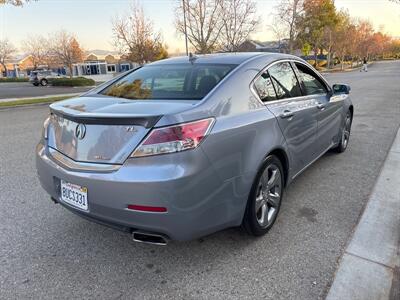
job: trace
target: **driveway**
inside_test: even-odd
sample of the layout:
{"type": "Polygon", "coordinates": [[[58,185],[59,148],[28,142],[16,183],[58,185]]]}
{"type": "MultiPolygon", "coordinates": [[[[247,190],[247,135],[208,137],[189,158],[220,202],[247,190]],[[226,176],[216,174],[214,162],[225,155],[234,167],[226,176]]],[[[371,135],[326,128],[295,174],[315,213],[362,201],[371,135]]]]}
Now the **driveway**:
{"type": "Polygon", "coordinates": [[[0,299],[29,298],[42,299],[65,298],[140,299],[323,299],[333,279],[337,263],[356,224],[376,180],[400,123],[400,62],[386,62],[373,65],[368,73],[352,72],[328,75],[329,81],[351,83],[355,112],[352,134],[348,150],[342,154],[327,153],[295,180],[287,190],[277,222],[269,234],[260,238],[251,238],[238,229],[231,229],[191,242],[173,242],[164,247],[133,243],[129,235],[83,220],[50,201],[48,195],[42,190],[36,177],[34,162],[34,148],[41,133],[42,123],[48,112],[46,107],[0,110],[0,246],[0,299]]]}
{"type": "Polygon", "coordinates": [[[48,86],[44,87],[40,86],[36,87],[31,84],[27,82],[20,83],[0,83],[0,99],[19,98],[26,98],[43,96],[54,95],[59,95],[73,93],[82,93],[87,91],[91,89],[91,87],[56,87],[48,86]]]}

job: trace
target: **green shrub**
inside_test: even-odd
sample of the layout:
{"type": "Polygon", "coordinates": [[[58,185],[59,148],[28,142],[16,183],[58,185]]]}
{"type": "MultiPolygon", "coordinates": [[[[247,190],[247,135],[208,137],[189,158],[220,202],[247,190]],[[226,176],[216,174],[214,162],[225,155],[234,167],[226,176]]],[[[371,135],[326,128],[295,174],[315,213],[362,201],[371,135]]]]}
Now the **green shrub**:
{"type": "Polygon", "coordinates": [[[50,80],[50,83],[54,86],[66,86],[70,87],[79,86],[93,86],[95,85],[95,81],[94,80],[83,77],[75,77],[73,78],[55,78],[50,80]]]}
{"type": "Polygon", "coordinates": [[[7,77],[3,78],[0,78],[0,83],[9,82],[27,82],[30,80],[27,78],[18,78],[7,77]]]}

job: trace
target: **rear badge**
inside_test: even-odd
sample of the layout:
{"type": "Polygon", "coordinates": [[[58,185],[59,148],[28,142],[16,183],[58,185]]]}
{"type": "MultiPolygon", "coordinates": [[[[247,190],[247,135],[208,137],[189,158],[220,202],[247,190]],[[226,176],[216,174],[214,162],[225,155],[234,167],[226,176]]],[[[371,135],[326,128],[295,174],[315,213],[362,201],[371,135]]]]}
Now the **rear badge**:
{"type": "Polygon", "coordinates": [[[85,137],[86,133],[86,126],[83,124],[79,124],[76,126],[75,133],[75,137],[79,139],[80,140],[81,140],[85,137]]]}

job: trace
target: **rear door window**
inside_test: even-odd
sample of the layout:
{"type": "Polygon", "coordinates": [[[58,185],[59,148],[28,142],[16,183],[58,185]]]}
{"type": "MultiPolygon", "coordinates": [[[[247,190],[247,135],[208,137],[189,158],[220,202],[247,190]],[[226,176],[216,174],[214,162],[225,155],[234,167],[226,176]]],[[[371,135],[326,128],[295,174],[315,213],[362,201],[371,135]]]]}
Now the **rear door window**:
{"type": "Polygon", "coordinates": [[[311,69],[304,65],[300,63],[295,63],[296,66],[298,70],[300,78],[303,84],[304,89],[306,94],[309,95],[324,94],[328,92],[326,86],[316,73],[311,70],[311,69]]]}
{"type": "Polygon", "coordinates": [[[259,78],[258,77],[254,83],[254,86],[261,100],[264,102],[272,101],[277,99],[277,97],[270,77],[268,73],[269,72],[264,72],[259,78]]]}
{"type": "Polygon", "coordinates": [[[295,74],[289,62],[282,62],[274,65],[267,70],[269,74],[272,82],[275,89],[277,98],[280,99],[290,98],[302,96],[300,86],[295,74]]]}

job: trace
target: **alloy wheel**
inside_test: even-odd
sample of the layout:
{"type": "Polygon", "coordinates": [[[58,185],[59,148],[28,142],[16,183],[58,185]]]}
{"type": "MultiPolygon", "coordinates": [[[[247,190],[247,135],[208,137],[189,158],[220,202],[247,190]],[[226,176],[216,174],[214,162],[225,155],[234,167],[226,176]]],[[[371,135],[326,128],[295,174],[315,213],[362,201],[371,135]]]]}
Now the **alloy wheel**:
{"type": "Polygon", "coordinates": [[[343,148],[346,148],[348,144],[350,136],[351,126],[351,119],[350,115],[347,115],[346,117],[345,124],[343,129],[342,138],[342,142],[343,148]]]}
{"type": "Polygon", "coordinates": [[[281,199],[282,191],[282,175],[279,168],[274,164],[269,164],[265,169],[261,177],[260,177],[257,189],[255,205],[255,213],[257,221],[260,226],[264,228],[269,226],[274,220],[279,209],[281,199]]]}

